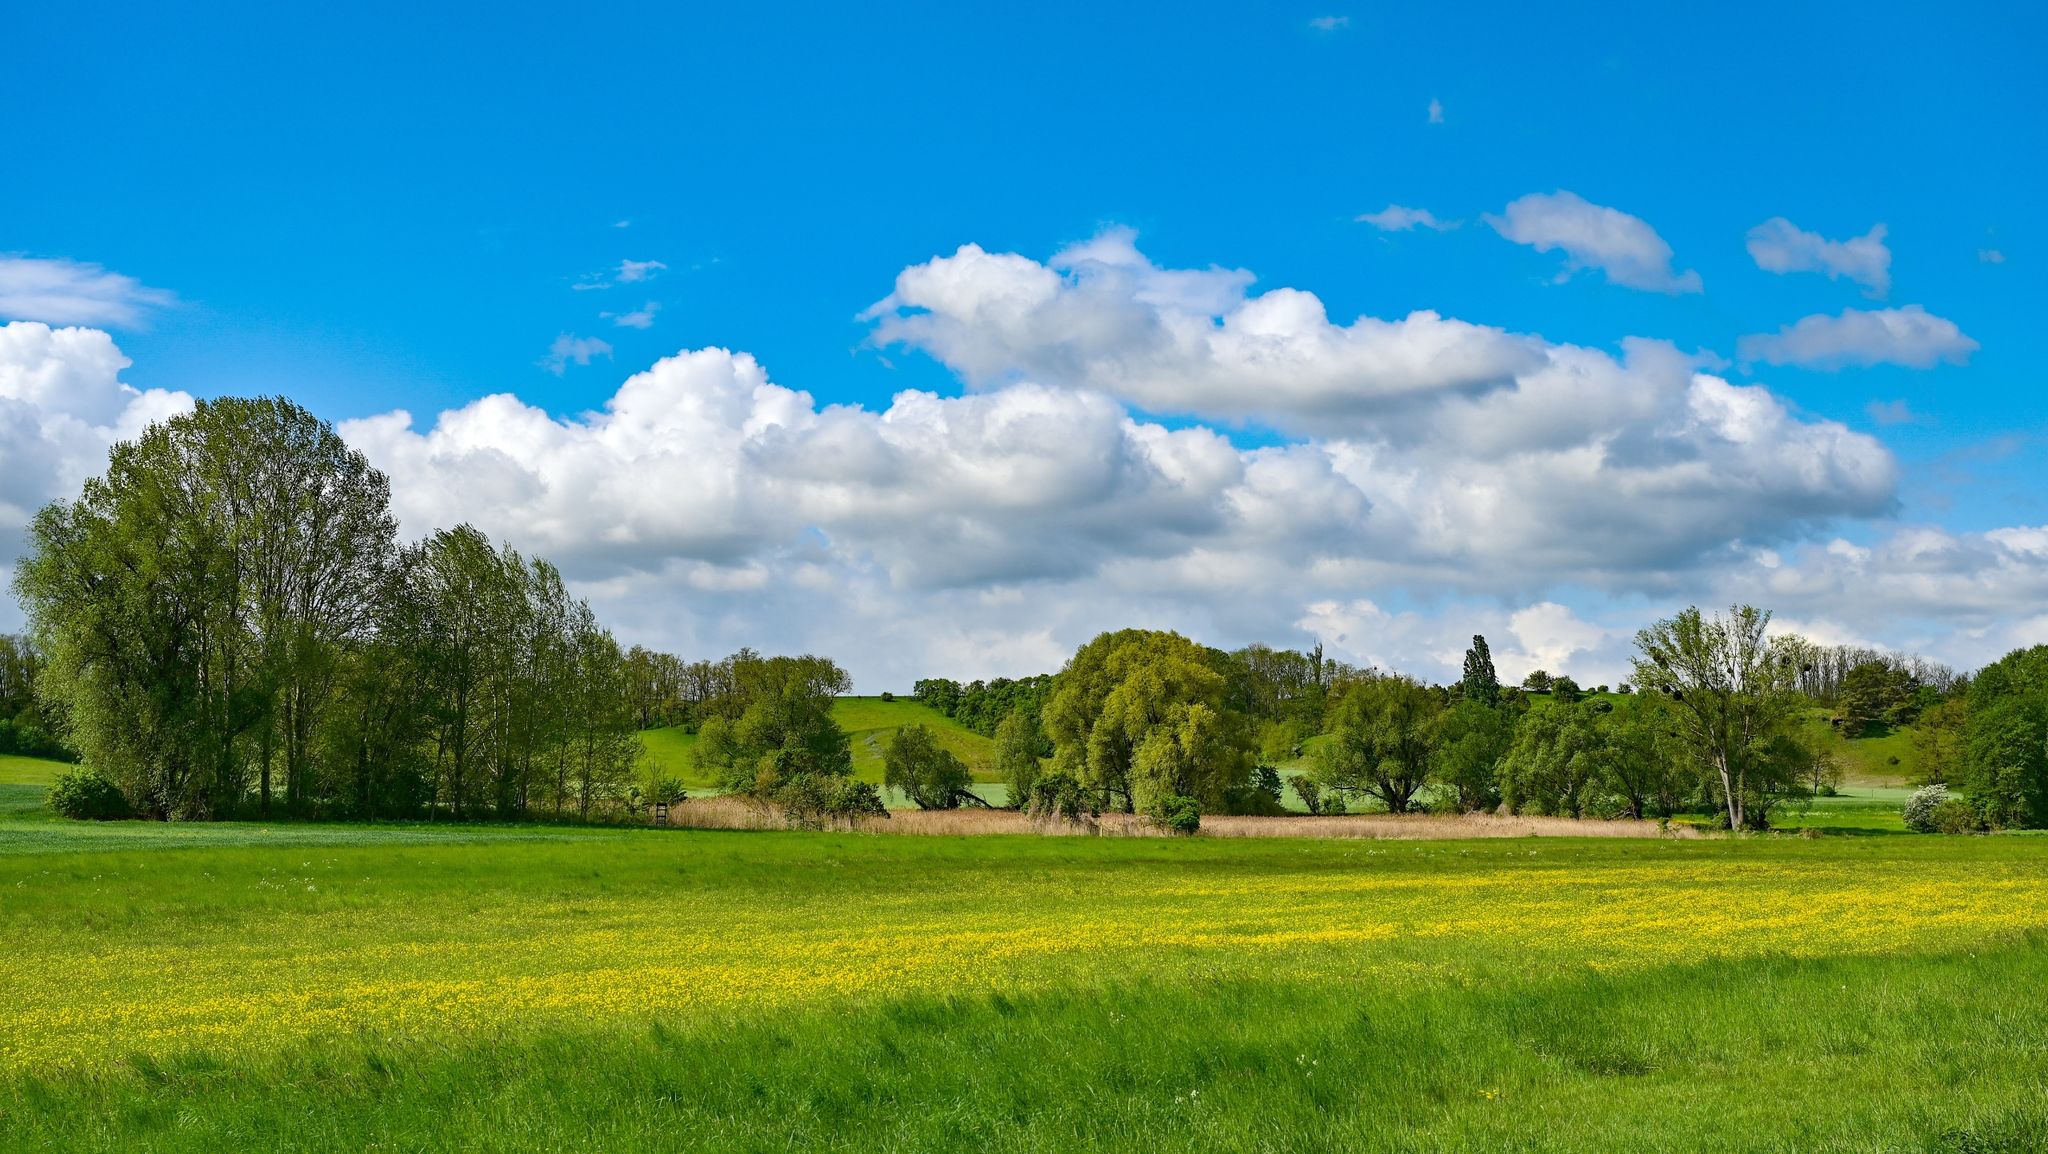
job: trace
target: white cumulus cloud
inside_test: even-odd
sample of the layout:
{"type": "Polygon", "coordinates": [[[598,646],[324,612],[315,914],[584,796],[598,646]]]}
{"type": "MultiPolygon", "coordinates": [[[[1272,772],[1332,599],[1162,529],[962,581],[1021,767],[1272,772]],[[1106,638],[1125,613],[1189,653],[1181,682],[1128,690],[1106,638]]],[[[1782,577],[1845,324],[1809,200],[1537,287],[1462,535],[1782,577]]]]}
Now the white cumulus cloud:
{"type": "Polygon", "coordinates": [[[1779,274],[1808,271],[1824,273],[1831,279],[1846,278],[1864,287],[1868,296],[1882,297],[1889,293],[1891,253],[1884,241],[1887,232],[1885,224],[1876,224],[1865,235],[1842,241],[1831,241],[1817,233],[1805,231],[1783,216],[1772,218],[1750,230],[1746,247],[1760,269],[1779,274]]]}
{"type": "Polygon", "coordinates": [[[1745,361],[1823,369],[1890,364],[1914,368],[1930,368],[1941,362],[1963,364],[1980,346],[1952,321],[1930,313],[1918,304],[1878,310],[1846,309],[1836,317],[1823,314],[1810,315],[1772,334],[1749,334],[1738,341],[1738,356],[1745,361]]]}
{"type": "Polygon", "coordinates": [[[1528,194],[1508,204],[1500,215],[1486,215],[1487,222],[1506,239],[1545,252],[1561,249],[1568,261],[1560,280],[1584,268],[1600,269],[1611,283],[1633,288],[1670,293],[1702,292],[1702,281],[1696,271],[1673,272],[1673,250],[1646,221],[1615,208],[1593,204],[1566,190],[1550,194],[1528,194]]]}
{"type": "Polygon", "coordinates": [[[22,531],[39,508],[54,499],[74,497],[86,478],[104,470],[108,448],[117,441],[134,437],[151,423],[190,409],[193,399],[184,393],[134,389],[119,378],[131,363],[105,331],[75,327],[54,328],[39,322],[17,321],[0,326],[0,564],[18,556],[23,544],[22,531]]]}
{"type": "Polygon", "coordinates": [[[1347,325],[1333,324],[1316,295],[1287,287],[1250,295],[1251,274],[1241,269],[1161,269],[1137,250],[1132,233],[1118,229],[1060,253],[1044,264],[1018,254],[990,253],[973,244],[902,271],[892,293],[867,311],[877,343],[914,345],[945,362],[976,386],[1028,378],[1087,388],[1124,398],[1151,412],[1270,418],[1296,426],[1383,412],[1440,394],[1485,391],[1540,363],[1541,351],[1533,340],[1421,310],[1392,321],[1363,316],[1347,325]]]}

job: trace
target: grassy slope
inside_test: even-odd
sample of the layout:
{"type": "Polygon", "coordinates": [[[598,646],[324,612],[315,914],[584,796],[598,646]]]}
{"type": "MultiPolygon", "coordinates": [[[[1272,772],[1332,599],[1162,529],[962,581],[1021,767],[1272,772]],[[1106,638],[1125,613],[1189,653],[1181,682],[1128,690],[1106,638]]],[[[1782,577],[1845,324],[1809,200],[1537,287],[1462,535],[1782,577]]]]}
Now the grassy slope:
{"type": "Polygon", "coordinates": [[[58,775],[70,767],[67,763],[12,755],[0,755],[0,818],[47,816],[44,804],[45,791],[58,775]]]}
{"type": "MultiPolygon", "coordinates": [[[[918,701],[903,699],[885,702],[878,697],[841,697],[834,704],[834,718],[849,736],[856,777],[879,784],[883,776],[882,751],[887,741],[898,729],[911,724],[923,724],[932,730],[942,746],[964,760],[979,782],[994,782],[993,742],[918,701]]],[[[678,728],[644,731],[640,737],[650,768],[657,768],[694,789],[714,789],[715,783],[692,765],[690,755],[697,737],[678,728]]]]}
{"type": "Polygon", "coordinates": [[[2048,1137],[2039,1086],[2048,1078],[2048,1001],[2011,996],[2048,982],[2048,856],[2030,839],[1937,837],[1664,843],[1388,844],[937,838],[404,828],[38,825],[0,831],[0,936],[11,944],[0,997],[0,1149],[562,1149],[1657,1150],[2036,1150],[2048,1137]],[[75,1007],[64,1030],[38,1027],[53,1003],[75,1007]]]}

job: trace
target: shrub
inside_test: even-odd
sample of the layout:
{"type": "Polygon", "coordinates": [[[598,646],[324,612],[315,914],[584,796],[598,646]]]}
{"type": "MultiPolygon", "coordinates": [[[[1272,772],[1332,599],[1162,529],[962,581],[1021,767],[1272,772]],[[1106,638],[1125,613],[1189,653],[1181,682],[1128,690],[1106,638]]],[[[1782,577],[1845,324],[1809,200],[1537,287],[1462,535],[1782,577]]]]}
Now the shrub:
{"type": "Polygon", "coordinates": [[[1065,821],[1084,824],[1092,821],[1100,812],[1090,792],[1071,774],[1056,771],[1039,777],[1032,785],[1025,807],[1033,818],[1043,821],[1065,821]]]}
{"type": "Polygon", "coordinates": [[[1160,825],[1177,834],[1192,835],[1199,830],[1201,818],[1200,803],[1195,799],[1186,795],[1174,794],[1164,796],[1156,803],[1150,816],[1160,825]]]}
{"type": "Polygon", "coordinates": [[[1936,807],[1950,800],[1948,789],[1944,785],[1936,784],[1923,787],[1915,791],[1904,804],[1902,812],[1905,824],[1909,829],[1919,832],[1935,832],[1932,815],[1936,807]]]}
{"type": "Polygon", "coordinates": [[[842,822],[855,826],[863,818],[888,816],[879,792],[873,784],[814,773],[803,773],[792,778],[773,793],[773,801],[782,808],[785,822],[790,828],[818,830],[842,822]]]}
{"type": "Polygon", "coordinates": [[[1945,834],[1960,834],[1976,832],[1982,828],[1983,823],[1975,808],[1963,799],[1950,797],[1933,806],[1927,814],[1927,820],[1933,831],[1945,834]]]}
{"type": "Polygon", "coordinates": [[[893,702],[895,699],[893,692],[887,691],[883,691],[880,696],[882,702],[893,702]]]}
{"type": "Polygon", "coordinates": [[[1306,808],[1311,815],[1321,816],[1330,815],[1343,815],[1346,811],[1345,802],[1340,792],[1334,789],[1326,791],[1312,778],[1306,775],[1298,775],[1293,783],[1306,808]]]}
{"type": "Polygon", "coordinates": [[[126,798],[114,783],[96,770],[81,767],[68,770],[59,776],[49,791],[48,802],[53,809],[64,817],[83,820],[115,820],[130,816],[126,798]]]}

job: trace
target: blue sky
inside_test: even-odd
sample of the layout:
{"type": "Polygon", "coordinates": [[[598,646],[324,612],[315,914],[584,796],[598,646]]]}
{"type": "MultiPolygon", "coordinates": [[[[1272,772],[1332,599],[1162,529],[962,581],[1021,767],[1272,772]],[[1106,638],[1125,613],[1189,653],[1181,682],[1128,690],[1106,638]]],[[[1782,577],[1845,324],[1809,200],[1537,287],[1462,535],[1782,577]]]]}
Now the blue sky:
{"type": "MultiPolygon", "coordinates": [[[[777,383],[880,413],[903,388],[954,396],[1018,379],[1103,390],[1101,378],[1056,380],[1058,360],[1003,345],[1017,365],[983,380],[925,340],[888,341],[863,311],[890,294],[899,272],[970,245],[1039,260],[1119,228],[1157,269],[1249,269],[1251,295],[1286,287],[1316,294],[1335,325],[1420,311],[1619,355],[1626,336],[1666,341],[1730,383],[1765,386],[1793,415],[1871,436],[1899,466],[1888,511],[1860,498],[1793,525],[1746,529],[1742,547],[1879,546],[1908,525],[1965,535],[2045,523],[2042,280],[2047,22],[2033,5],[1774,5],[1659,13],[1634,6],[1224,6],[900,6],[887,10],[590,6],[554,13],[405,6],[298,12],[278,6],[35,6],[12,15],[0,96],[17,139],[0,159],[0,254],[98,266],[170,295],[99,323],[130,361],[128,386],[198,395],[281,390],[339,422],[405,408],[423,433],[438,414],[502,392],[566,421],[606,405],[625,378],[680,350],[715,346],[753,354],[777,383]],[[1611,269],[1504,235],[1511,202],[1561,193],[1635,217],[1671,250],[1670,283],[1696,272],[1699,291],[1627,287],[1611,269]],[[1961,334],[1909,364],[1761,363],[1741,341],[1800,321],[1913,306],[1961,334]],[[1815,243],[1881,234],[1888,285],[1817,271],[1768,272],[1744,244],[1752,229],[1780,216],[1815,243]],[[1359,218],[1397,204],[1455,226],[1387,231],[1359,218]],[[562,337],[605,344],[584,363],[544,364],[562,337]]],[[[1443,592],[1415,573],[1310,593],[1258,586],[1298,642],[1301,603],[1418,606],[1453,635],[1460,606],[1564,605],[1580,620],[1619,619],[1741,586],[1663,564],[1636,583],[1570,567],[1443,592]]],[[[709,646],[739,639],[760,601],[634,613],[652,594],[623,570],[676,589],[674,564],[739,562],[674,539],[585,574],[596,599],[653,642],[709,646]]],[[[1318,440],[1315,421],[1245,406],[1163,403],[1157,391],[1119,396],[1134,415],[1218,433],[1245,450],[1318,440]]],[[[1840,611],[1814,593],[1786,611],[1855,638],[1943,649],[1945,624],[1923,606],[1840,611]]],[[[1100,603],[1216,634],[1238,628],[1176,584],[1119,581],[1100,603]]],[[[1075,572],[1020,571],[938,583],[955,596],[1088,597],[1075,572]]],[[[1965,661],[2032,628],[2018,595],[1952,624],[1985,640],[1950,650],[1965,661]]],[[[903,598],[922,589],[887,542],[864,538],[857,564],[903,598]]],[[[771,550],[786,561],[809,540],[860,536],[835,522],[779,534],[771,550]]],[[[1041,659],[1101,622],[1073,619],[1018,662],[1041,659]]],[[[516,516],[440,504],[516,538],[516,516]]],[[[19,299],[1,321],[62,321],[19,299]]],[[[1439,643],[1386,653],[1428,665],[1439,643]]],[[[1575,654],[1618,669],[1614,645],[1575,654]]],[[[1344,435],[1401,441],[1380,425],[1344,435]]]]}

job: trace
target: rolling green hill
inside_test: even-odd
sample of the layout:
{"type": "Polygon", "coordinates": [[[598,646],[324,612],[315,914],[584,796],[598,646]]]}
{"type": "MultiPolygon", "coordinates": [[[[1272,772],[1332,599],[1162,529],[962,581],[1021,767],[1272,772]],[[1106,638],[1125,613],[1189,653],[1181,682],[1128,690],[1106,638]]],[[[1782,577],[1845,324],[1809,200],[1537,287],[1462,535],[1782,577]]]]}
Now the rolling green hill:
{"type": "MultiPolygon", "coordinates": [[[[918,701],[902,698],[886,702],[878,697],[841,697],[835,702],[834,717],[849,737],[855,775],[861,780],[880,783],[883,775],[882,755],[887,741],[901,727],[921,723],[932,730],[940,745],[952,752],[970,767],[977,782],[994,782],[993,742],[918,701]]],[[[644,731],[639,734],[649,770],[657,770],[694,790],[714,789],[716,783],[691,762],[696,736],[678,727],[644,731]]]]}

